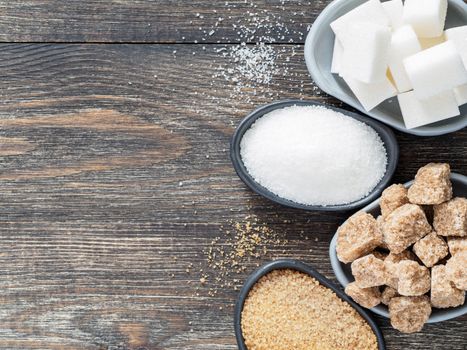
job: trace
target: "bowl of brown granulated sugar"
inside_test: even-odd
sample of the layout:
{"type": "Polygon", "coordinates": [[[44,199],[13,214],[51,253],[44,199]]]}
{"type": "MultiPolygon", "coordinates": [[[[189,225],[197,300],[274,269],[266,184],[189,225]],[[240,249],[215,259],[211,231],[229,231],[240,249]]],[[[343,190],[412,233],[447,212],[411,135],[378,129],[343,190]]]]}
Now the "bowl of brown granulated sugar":
{"type": "Polygon", "coordinates": [[[351,349],[385,349],[384,339],[379,328],[370,316],[326,278],[309,266],[294,260],[277,260],[261,267],[249,277],[241,291],[235,309],[235,330],[239,350],[278,350],[351,349]]]}

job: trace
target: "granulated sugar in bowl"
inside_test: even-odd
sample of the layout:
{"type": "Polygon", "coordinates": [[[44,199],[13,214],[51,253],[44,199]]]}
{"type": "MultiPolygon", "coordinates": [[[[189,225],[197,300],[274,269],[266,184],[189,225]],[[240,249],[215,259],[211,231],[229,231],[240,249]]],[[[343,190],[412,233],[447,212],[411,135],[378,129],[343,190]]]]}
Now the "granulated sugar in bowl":
{"type": "Polygon", "coordinates": [[[249,174],[261,185],[280,197],[302,204],[323,206],[332,205],[347,204],[366,197],[377,185],[386,173],[387,163],[387,154],[383,143],[377,132],[366,124],[340,113],[322,106],[291,106],[275,110],[261,117],[245,132],[240,145],[241,158],[249,174]]]}

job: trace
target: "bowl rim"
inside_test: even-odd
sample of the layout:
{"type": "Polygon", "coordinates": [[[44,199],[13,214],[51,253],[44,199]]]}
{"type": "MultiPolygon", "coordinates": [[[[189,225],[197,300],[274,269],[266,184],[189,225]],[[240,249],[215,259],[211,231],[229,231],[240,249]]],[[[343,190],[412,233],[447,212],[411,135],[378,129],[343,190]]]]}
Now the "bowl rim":
{"type": "Polygon", "coordinates": [[[392,130],[387,126],[373,119],[370,119],[353,112],[312,100],[300,100],[292,99],[278,101],[259,107],[244,118],[238,126],[231,139],[230,148],[230,157],[234,168],[237,174],[244,183],[252,190],[256,193],[274,202],[288,207],[310,211],[321,211],[326,212],[347,211],[360,208],[372,201],[379,196],[390,181],[395,172],[399,158],[399,146],[396,138],[392,130]],[[301,204],[281,197],[273,193],[258,183],[248,172],[242,160],[240,152],[240,144],[244,134],[257,119],[274,110],[294,105],[301,106],[322,106],[343,114],[367,125],[377,132],[384,144],[387,156],[387,162],[386,173],[380,181],[371,192],[367,196],[363,198],[348,204],[332,205],[326,206],[301,204]]]}
{"type": "MultiPolygon", "coordinates": [[[[345,288],[351,281],[344,271],[343,266],[346,265],[338,260],[336,251],[337,235],[337,230],[329,244],[329,254],[333,271],[336,278],[342,287],[345,288]]],[[[436,323],[445,321],[459,317],[463,315],[467,314],[467,301],[463,305],[450,309],[435,309],[444,311],[443,315],[431,315],[427,323],[436,323]]],[[[379,305],[373,308],[367,309],[382,317],[389,318],[389,314],[387,310],[387,306],[379,305]]],[[[467,187],[467,176],[458,173],[452,172],[450,178],[466,185],[467,187]]],[[[378,207],[381,198],[379,198],[374,201],[360,210],[366,212],[378,207]]],[[[413,184],[414,180],[412,180],[403,184],[407,188],[413,184]]]]}
{"type": "MultiPolygon", "coordinates": [[[[405,133],[423,137],[444,135],[461,130],[467,126],[467,116],[460,116],[461,120],[455,124],[451,122],[441,127],[430,127],[424,126],[412,129],[408,129],[405,127],[387,120],[376,108],[371,111],[366,111],[357,99],[349,98],[349,95],[340,90],[334,89],[330,89],[326,81],[327,75],[321,73],[313,54],[313,47],[320,38],[323,28],[327,26],[326,23],[330,13],[334,14],[334,10],[349,4],[349,0],[333,0],[319,15],[313,23],[308,33],[305,41],[304,52],[305,60],[308,71],[312,79],[318,87],[326,93],[338,99],[344,103],[358,110],[365,115],[372,119],[375,119],[405,133]]],[[[460,9],[465,5],[463,0],[448,0],[450,4],[460,9]]],[[[330,72],[330,76],[334,75],[330,72]]],[[[353,0],[356,1],[364,1],[360,0],[353,0]]],[[[457,117],[451,120],[456,120],[457,117]]]]}
{"type": "Polygon", "coordinates": [[[342,300],[351,305],[370,326],[377,339],[379,350],[386,350],[384,337],[381,330],[370,314],[357,304],[342,291],[341,291],[337,285],[332,282],[309,265],[294,259],[279,259],[267,263],[263,265],[250,274],[239,293],[234,309],[234,326],[237,343],[239,350],[248,350],[244,342],[241,326],[241,315],[245,301],[252,287],[256,284],[259,279],[274,270],[283,269],[292,269],[306,274],[316,279],[325,287],[330,289],[342,300]]]}

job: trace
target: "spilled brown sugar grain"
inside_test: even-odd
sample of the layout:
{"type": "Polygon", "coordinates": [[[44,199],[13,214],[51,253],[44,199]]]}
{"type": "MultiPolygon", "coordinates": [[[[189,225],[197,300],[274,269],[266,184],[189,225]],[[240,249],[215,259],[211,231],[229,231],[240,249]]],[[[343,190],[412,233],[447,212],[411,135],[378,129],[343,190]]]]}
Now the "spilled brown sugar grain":
{"type": "Polygon", "coordinates": [[[270,249],[276,249],[284,248],[288,242],[285,232],[276,232],[266,224],[262,222],[254,215],[247,215],[243,221],[230,221],[228,225],[220,227],[220,235],[214,238],[204,251],[207,266],[202,272],[202,285],[207,284],[209,287],[209,295],[213,296],[217,294],[219,289],[227,287],[232,287],[237,291],[240,281],[232,276],[243,273],[251,263],[261,258],[270,257],[270,249]]]}
{"type": "Polygon", "coordinates": [[[376,337],[368,323],[348,304],[342,300],[331,290],[323,286],[315,279],[303,273],[287,269],[273,271],[260,279],[251,290],[245,302],[242,314],[241,323],[242,331],[246,346],[250,350],[276,350],[351,349],[378,349],[376,337]]]}

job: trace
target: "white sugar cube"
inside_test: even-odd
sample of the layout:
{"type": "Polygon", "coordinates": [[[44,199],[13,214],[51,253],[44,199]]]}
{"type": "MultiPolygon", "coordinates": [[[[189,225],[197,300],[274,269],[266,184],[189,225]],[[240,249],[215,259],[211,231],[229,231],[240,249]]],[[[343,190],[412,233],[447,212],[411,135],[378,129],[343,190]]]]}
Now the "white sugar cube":
{"type": "Polygon", "coordinates": [[[464,66],[460,55],[453,42],[448,41],[406,58],[403,62],[408,76],[412,84],[416,96],[420,99],[426,99],[447,90],[452,90],[453,88],[467,83],[467,71],[464,66]]]}
{"type": "Polygon", "coordinates": [[[461,26],[448,29],[445,31],[445,35],[447,40],[451,40],[457,42],[459,46],[466,38],[467,40],[467,25],[463,25],[465,26],[461,26]]]}
{"type": "Polygon", "coordinates": [[[444,28],[448,4],[448,0],[405,0],[403,15],[403,22],[412,26],[419,37],[440,37],[444,28]]]}
{"type": "Polygon", "coordinates": [[[338,74],[340,71],[341,64],[343,53],[343,47],[337,37],[336,36],[334,43],[333,55],[331,67],[331,73],[338,74]]]}
{"type": "Polygon", "coordinates": [[[404,25],[392,34],[391,43],[388,62],[391,73],[397,88],[399,92],[405,92],[412,89],[412,85],[406,72],[403,62],[405,58],[415,54],[421,50],[421,46],[415,32],[411,26],[404,25]]]}
{"type": "Polygon", "coordinates": [[[364,83],[352,78],[353,77],[343,76],[344,81],[345,81],[351,90],[365,109],[367,111],[369,111],[385,100],[394,96],[397,94],[397,90],[395,88],[391,83],[387,77],[383,80],[379,82],[368,84],[364,83]]]}
{"type": "Polygon", "coordinates": [[[346,31],[349,24],[361,21],[364,21],[382,25],[390,25],[389,19],[384,10],[379,0],[370,0],[355,8],[344,15],[333,21],[330,25],[335,34],[338,35],[338,34],[346,31]]]}
{"type": "Polygon", "coordinates": [[[386,79],[386,75],[388,55],[391,37],[391,32],[389,27],[367,22],[359,22],[350,24],[345,32],[338,35],[338,38],[342,44],[344,49],[340,69],[340,73],[358,80],[365,83],[370,83],[386,79]]]}
{"type": "Polygon", "coordinates": [[[451,28],[445,31],[446,40],[452,41],[454,43],[462,58],[465,66],[467,70],[467,25],[453,28],[451,28]]]}
{"type": "Polygon", "coordinates": [[[456,100],[459,106],[460,106],[467,103],[467,84],[464,84],[464,85],[454,88],[454,92],[456,100]]]}
{"type": "Polygon", "coordinates": [[[405,126],[410,129],[429,124],[449,118],[459,115],[460,113],[453,91],[446,91],[442,93],[425,100],[419,100],[415,95],[413,91],[409,91],[398,95],[399,103],[404,120],[405,126]]]}
{"type": "Polygon", "coordinates": [[[382,3],[383,8],[390,21],[390,26],[391,26],[394,31],[403,25],[402,15],[403,17],[403,5],[402,0],[389,0],[391,1],[386,1],[382,3]]]}
{"type": "Polygon", "coordinates": [[[432,38],[419,38],[419,41],[423,50],[427,49],[440,44],[446,41],[444,34],[440,36],[432,38]]]}

